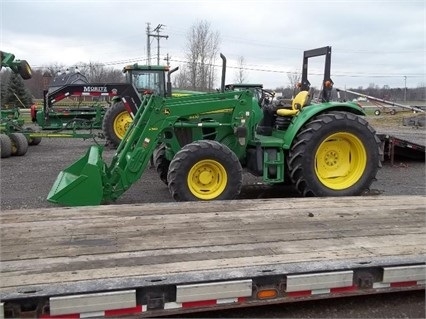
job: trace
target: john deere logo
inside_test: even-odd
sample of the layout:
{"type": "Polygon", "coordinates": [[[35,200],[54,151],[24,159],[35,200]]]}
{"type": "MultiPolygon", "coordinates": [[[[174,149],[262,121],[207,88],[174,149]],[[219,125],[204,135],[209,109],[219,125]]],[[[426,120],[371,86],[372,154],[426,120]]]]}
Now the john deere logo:
{"type": "Polygon", "coordinates": [[[170,110],[171,109],[167,108],[165,109],[164,110],[164,114],[166,115],[170,115],[170,110]]]}

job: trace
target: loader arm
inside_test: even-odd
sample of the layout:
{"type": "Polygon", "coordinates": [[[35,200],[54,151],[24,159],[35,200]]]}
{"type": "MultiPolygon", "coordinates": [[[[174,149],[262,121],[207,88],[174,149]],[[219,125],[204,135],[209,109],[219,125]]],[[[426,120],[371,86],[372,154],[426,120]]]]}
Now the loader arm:
{"type": "Polygon", "coordinates": [[[174,100],[166,99],[160,96],[148,95],[144,97],[130,128],[126,133],[115,154],[109,166],[103,162],[101,155],[103,150],[101,146],[92,146],[84,157],[60,173],[48,196],[49,201],[71,206],[96,205],[116,200],[137,181],[141,178],[157,145],[161,142],[163,132],[167,129],[175,127],[199,127],[205,125],[212,127],[228,128],[230,133],[237,135],[242,147],[246,146],[248,139],[243,136],[251,134],[252,118],[253,94],[249,91],[216,93],[200,95],[196,97],[184,97],[174,100]],[[203,118],[203,114],[226,111],[232,113],[232,120],[228,122],[213,122],[205,123],[193,119],[203,118]]]}

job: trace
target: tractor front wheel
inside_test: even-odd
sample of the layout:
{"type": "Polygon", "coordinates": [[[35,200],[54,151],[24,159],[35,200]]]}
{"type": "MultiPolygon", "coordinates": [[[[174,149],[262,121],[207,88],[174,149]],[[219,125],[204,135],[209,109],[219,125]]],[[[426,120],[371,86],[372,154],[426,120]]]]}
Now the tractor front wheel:
{"type": "Polygon", "coordinates": [[[380,165],[380,141],[377,137],[374,130],[365,119],[352,113],[342,112],[332,112],[318,116],[304,126],[295,138],[290,151],[288,163],[292,180],[299,192],[305,196],[349,196],[360,195],[369,188],[375,178],[380,165]]]}
{"type": "Polygon", "coordinates": [[[123,102],[120,101],[111,105],[105,113],[102,125],[104,135],[105,135],[108,145],[117,148],[131,124],[133,120],[129,113],[125,108],[123,102]]]}
{"type": "Polygon", "coordinates": [[[169,189],[173,198],[177,201],[216,200],[228,200],[236,198],[240,193],[242,185],[242,167],[236,155],[226,146],[216,141],[207,140],[203,140],[188,144],[179,151],[171,161],[167,177],[169,189]]]}
{"type": "Polygon", "coordinates": [[[154,165],[159,176],[162,182],[163,181],[167,186],[168,184],[167,175],[169,170],[170,162],[165,156],[166,150],[165,146],[166,145],[162,144],[157,147],[155,151],[154,150],[153,159],[154,165]]]}

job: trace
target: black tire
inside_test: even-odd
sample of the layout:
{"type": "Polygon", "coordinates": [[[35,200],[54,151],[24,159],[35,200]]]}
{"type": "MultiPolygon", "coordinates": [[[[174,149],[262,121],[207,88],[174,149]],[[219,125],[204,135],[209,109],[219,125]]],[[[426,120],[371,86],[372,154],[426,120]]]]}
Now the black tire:
{"type": "Polygon", "coordinates": [[[159,176],[162,182],[163,181],[168,186],[168,182],[167,178],[169,167],[171,162],[167,159],[165,155],[166,151],[165,145],[161,143],[161,145],[157,147],[155,151],[154,150],[153,159],[154,165],[159,176]]]}
{"type": "Polygon", "coordinates": [[[103,132],[107,141],[108,146],[114,147],[118,147],[126,132],[132,122],[132,118],[125,108],[124,103],[120,101],[111,105],[105,113],[102,125],[103,132]]]}
{"type": "Polygon", "coordinates": [[[9,136],[12,142],[12,155],[17,156],[22,156],[26,154],[28,149],[28,143],[27,139],[25,135],[21,133],[11,133],[9,136]]]}
{"type": "Polygon", "coordinates": [[[297,189],[304,196],[354,196],[363,194],[375,179],[378,170],[381,165],[380,158],[380,142],[373,129],[364,118],[351,113],[343,112],[332,112],[317,116],[300,130],[293,142],[289,155],[288,161],[291,178],[297,189]]]}
{"type": "Polygon", "coordinates": [[[26,60],[21,60],[18,69],[18,71],[21,76],[24,80],[31,79],[32,77],[32,71],[30,66],[26,60]]]}
{"type": "Polygon", "coordinates": [[[379,110],[375,110],[374,114],[377,116],[379,116],[381,113],[381,111],[379,110]]]}
{"type": "Polygon", "coordinates": [[[201,140],[185,145],[174,157],[170,164],[167,179],[169,183],[168,186],[172,197],[177,201],[216,200],[228,200],[236,198],[240,193],[242,185],[242,167],[236,155],[226,146],[216,141],[206,140],[201,140]]]}
{"type": "MultiPolygon", "coordinates": [[[[27,136],[27,139],[28,145],[32,146],[39,145],[41,143],[42,139],[41,137],[33,137],[27,136]]],[[[35,131],[31,128],[27,128],[27,131],[29,132],[33,132],[35,131]]]]}
{"type": "Polygon", "coordinates": [[[0,134],[0,152],[1,158],[7,158],[11,156],[12,154],[12,142],[8,135],[4,134],[0,134]]]}
{"type": "Polygon", "coordinates": [[[391,109],[390,114],[391,115],[395,115],[397,113],[395,109],[391,109]]]}

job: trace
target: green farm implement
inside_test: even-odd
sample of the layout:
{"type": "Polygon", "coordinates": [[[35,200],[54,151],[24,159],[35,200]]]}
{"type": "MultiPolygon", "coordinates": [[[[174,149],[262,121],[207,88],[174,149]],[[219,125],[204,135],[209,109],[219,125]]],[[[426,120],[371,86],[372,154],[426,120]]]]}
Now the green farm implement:
{"type": "MultiPolygon", "coordinates": [[[[37,140],[27,140],[27,137],[23,133],[21,129],[23,124],[23,120],[19,118],[19,109],[14,109],[10,110],[1,108],[0,127],[0,154],[1,158],[6,158],[12,155],[22,156],[26,154],[29,144],[34,144],[38,142],[37,140]]],[[[10,68],[15,73],[19,74],[24,80],[32,78],[32,71],[30,66],[26,60],[21,60],[15,59],[15,55],[0,50],[0,57],[1,61],[0,70],[4,67],[10,68]]]]}

